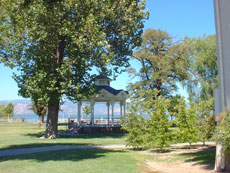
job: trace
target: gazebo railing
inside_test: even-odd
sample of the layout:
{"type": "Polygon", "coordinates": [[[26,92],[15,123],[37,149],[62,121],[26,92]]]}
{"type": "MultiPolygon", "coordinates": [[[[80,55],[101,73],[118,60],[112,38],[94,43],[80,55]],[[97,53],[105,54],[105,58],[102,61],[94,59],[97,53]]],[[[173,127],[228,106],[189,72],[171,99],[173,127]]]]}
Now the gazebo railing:
{"type": "MultiPolygon", "coordinates": [[[[109,124],[111,125],[112,124],[112,120],[111,118],[108,122],[108,119],[94,119],[94,124],[97,125],[101,125],[99,124],[104,125],[109,124]]],[[[90,119],[82,119],[80,124],[90,125],[91,123],[90,124],[90,119]]],[[[120,124],[121,122],[121,118],[114,118],[113,123],[114,124],[120,124]]],[[[70,120],[67,122],[72,123],[74,124],[77,123],[77,120],[75,119],[68,119],[70,120]]]]}
{"type": "MultiPolygon", "coordinates": [[[[112,124],[112,120],[111,118],[108,123],[108,120],[109,119],[94,119],[94,124],[112,124]]],[[[85,119],[81,121],[81,124],[90,124],[90,119],[85,119]]],[[[121,120],[121,118],[114,118],[114,122],[113,123],[116,124],[120,124],[121,120]]]]}

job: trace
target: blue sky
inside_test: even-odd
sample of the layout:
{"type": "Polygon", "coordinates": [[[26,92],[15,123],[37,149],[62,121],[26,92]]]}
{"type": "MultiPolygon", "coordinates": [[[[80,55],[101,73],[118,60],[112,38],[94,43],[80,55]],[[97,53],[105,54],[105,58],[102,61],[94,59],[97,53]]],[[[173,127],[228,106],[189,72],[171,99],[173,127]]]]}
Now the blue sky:
{"type": "MultiPolygon", "coordinates": [[[[205,35],[215,34],[214,9],[213,4],[213,0],[146,0],[146,7],[150,13],[149,18],[145,23],[145,29],[151,28],[156,29],[160,29],[166,31],[179,40],[183,40],[184,36],[193,37],[197,37],[205,35]]],[[[12,78],[12,70],[9,69],[0,64],[0,100],[6,100],[21,99],[23,98],[18,96],[18,88],[16,82],[12,78]]],[[[128,75],[125,73],[119,75],[116,81],[111,82],[112,87],[119,89],[125,89],[130,81],[128,75]]],[[[178,91],[184,96],[186,92],[181,89],[178,91]]],[[[138,66],[134,61],[131,65],[138,66]]]]}

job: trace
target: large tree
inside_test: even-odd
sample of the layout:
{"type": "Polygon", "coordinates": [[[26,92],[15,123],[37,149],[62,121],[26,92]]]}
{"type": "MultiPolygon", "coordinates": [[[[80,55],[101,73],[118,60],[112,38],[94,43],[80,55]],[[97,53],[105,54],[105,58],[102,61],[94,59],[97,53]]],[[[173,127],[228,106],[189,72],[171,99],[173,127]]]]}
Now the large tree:
{"type": "Polygon", "coordinates": [[[141,0],[110,0],[106,1],[96,0],[39,0],[35,1],[29,0],[2,0],[0,3],[0,16],[1,21],[0,34],[0,53],[3,60],[8,63],[11,62],[17,67],[20,73],[14,76],[20,89],[19,94],[24,97],[38,101],[38,104],[48,105],[47,127],[45,136],[51,138],[55,138],[57,134],[57,128],[58,114],[60,101],[63,95],[72,100],[78,100],[86,96],[91,93],[93,75],[92,70],[96,66],[103,72],[109,74],[113,72],[118,72],[128,66],[128,56],[131,55],[133,48],[140,44],[143,25],[143,20],[148,14],[144,11],[145,3],[141,0]],[[108,69],[108,66],[113,68],[108,69]]]}
{"type": "Polygon", "coordinates": [[[217,88],[218,80],[218,76],[217,59],[216,40],[216,36],[214,35],[208,35],[210,36],[206,36],[195,38],[186,38],[183,43],[185,47],[187,47],[188,54],[187,55],[187,61],[186,68],[189,74],[189,79],[184,82],[184,86],[186,86],[188,92],[191,100],[198,103],[202,100],[208,100],[213,98],[214,94],[214,88],[217,88]]]}
{"type": "Polygon", "coordinates": [[[140,66],[140,70],[138,71],[133,68],[129,69],[130,74],[138,78],[138,82],[134,83],[135,84],[130,85],[130,89],[135,92],[141,88],[150,89],[152,90],[156,89],[160,91],[157,96],[167,96],[173,93],[177,88],[176,82],[180,81],[186,78],[187,74],[184,67],[186,50],[181,43],[173,41],[173,39],[166,31],[151,29],[147,29],[142,36],[143,41],[142,43],[133,54],[133,58],[139,62],[140,66]]]}
{"type": "Polygon", "coordinates": [[[198,121],[200,133],[203,141],[210,137],[210,133],[214,130],[215,126],[215,122],[213,118],[214,111],[214,89],[217,88],[218,82],[217,54],[216,45],[216,36],[212,35],[206,36],[204,35],[203,37],[193,38],[186,38],[183,43],[186,48],[188,53],[187,56],[187,61],[186,68],[189,75],[188,79],[183,82],[184,86],[186,87],[189,94],[189,99],[193,102],[195,102],[196,112],[198,116],[198,121]],[[210,128],[210,125],[214,127],[210,128]]]}

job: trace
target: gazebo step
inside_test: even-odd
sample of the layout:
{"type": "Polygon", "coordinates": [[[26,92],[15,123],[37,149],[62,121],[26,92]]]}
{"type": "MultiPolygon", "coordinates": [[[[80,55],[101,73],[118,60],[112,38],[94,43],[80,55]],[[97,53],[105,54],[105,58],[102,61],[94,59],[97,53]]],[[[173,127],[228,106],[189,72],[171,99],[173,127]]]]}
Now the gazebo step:
{"type": "Polygon", "coordinates": [[[74,133],[83,134],[95,134],[112,133],[125,133],[125,132],[122,128],[121,130],[121,125],[112,126],[112,125],[101,126],[97,125],[78,125],[74,127],[73,130],[74,133]]]}

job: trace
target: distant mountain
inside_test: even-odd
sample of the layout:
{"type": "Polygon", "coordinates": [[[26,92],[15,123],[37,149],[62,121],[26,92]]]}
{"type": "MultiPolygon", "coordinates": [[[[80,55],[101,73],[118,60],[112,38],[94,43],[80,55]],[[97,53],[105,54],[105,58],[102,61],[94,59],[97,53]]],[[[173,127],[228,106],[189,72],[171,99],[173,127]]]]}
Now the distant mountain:
{"type": "MultiPolygon", "coordinates": [[[[0,104],[4,104],[5,105],[9,103],[10,102],[12,102],[15,106],[14,110],[14,114],[19,115],[24,114],[34,114],[32,110],[29,110],[29,108],[31,104],[31,100],[25,99],[22,99],[18,100],[0,100],[0,104]]],[[[77,106],[75,102],[75,104],[68,100],[62,105],[61,106],[61,111],[58,113],[61,115],[76,115],[77,113],[77,106]]]]}
{"type": "Polygon", "coordinates": [[[3,105],[10,103],[8,102],[12,102],[14,104],[20,103],[23,104],[31,104],[31,101],[28,99],[17,99],[13,100],[0,100],[0,104],[5,104],[3,105]]]}
{"type": "MultiPolygon", "coordinates": [[[[29,115],[34,114],[32,110],[29,110],[30,104],[31,104],[31,100],[27,99],[21,99],[19,100],[0,100],[0,104],[4,104],[5,105],[11,102],[15,105],[14,112],[15,115],[29,115]]],[[[59,115],[72,115],[76,116],[77,114],[77,104],[72,102],[68,100],[67,99],[63,105],[61,105],[61,110],[59,111],[59,115]]],[[[94,108],[95,110],[95,115],[107,115],[107,108],[106,103],[97,103],[94,108]]],[[[115,104],[114,109],[114,111],[115,115],[120,113],[120,104],[115,104]]],[[[110,110],[111,112],[111,108],[110,106],[110,110]]],[[[110,111],[110,115],[111,117],[111,113],[110,111]]],[[[84,106],[83,104],[82,108],[84,106]]]]}

